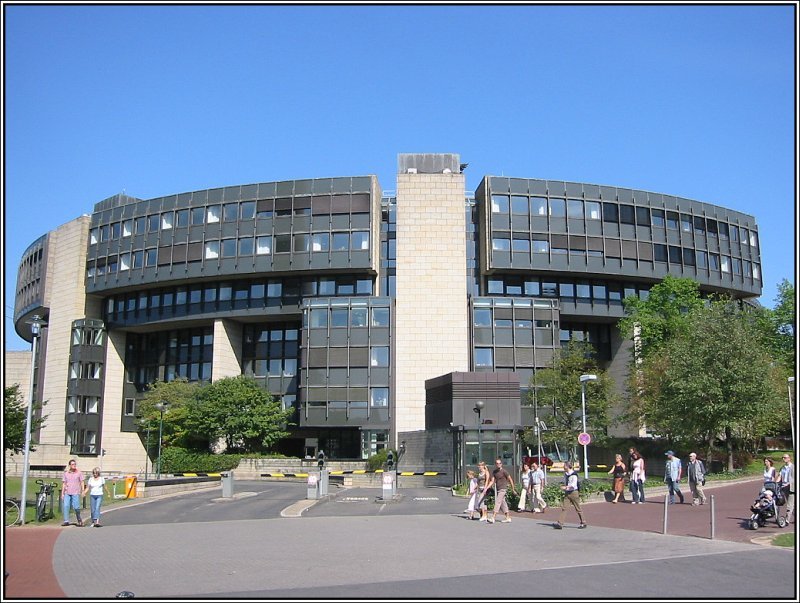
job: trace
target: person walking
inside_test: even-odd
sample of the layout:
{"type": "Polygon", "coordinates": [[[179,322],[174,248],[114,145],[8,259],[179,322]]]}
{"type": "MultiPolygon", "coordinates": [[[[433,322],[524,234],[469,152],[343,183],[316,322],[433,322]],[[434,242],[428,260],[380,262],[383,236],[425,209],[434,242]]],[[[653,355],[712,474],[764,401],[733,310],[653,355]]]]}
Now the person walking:
{"type": "Polygon", "coordinates": [[[542,489],[545,484],[545,476],[544,472],[536,462],[532,462],[532,467],[530,480],[532,493],[531,497],[533,512],[538,513],[544,512],[545,508],[548,506],[542,496],[542,489]]]}
{"type": "Polygon", "coordinates": [[[583,529],[587,527],[583,515],[581,507],[579,491],[578,475],[573,469],[573,464],[567,460],[564,465],[565,474],[564,475],[564,482],[561,486],[561,489],[564,493],[561,512],[557,523],[552,526],[557,529],[563,529],[563,525],[567,512],[568,504],[571,504],[575,509],[578,515],[580,523],[578,528],[583,529]]]}
{"type": "Polygon", "coordinates": [[[607,473],[611,476],[613,473],[613,486],[614,498],[611,502],[616,505],[622,495],[624,503],[624,497],[623,493],[624,489],[624,478],[627,472],[627,468],[623,462],[621,454],[615,454],[615,462],[611,469],[607,473]]]}
{"type": "Polygon", "coordinates": [[[81,518],[80,503],[80,498],[81,494],[84,490],[84,478],[83,473],[78,470],[76,460],[72,459],[68,462],[67,469],[63,472],[62,481],[61,500],[62,504],[63,520],[62,526],[70,526],[70,506],[75,510],[76,518],[76,525],[82,528],[83,522],[81,518]]]}
{"type": "Polygon", "coordinates": [[[643,504],[645,501],[644,488],[644,484],[646,480],[645,467],[645,461],[635,449],[632,454],[633,460],[631,471],[630,488],[632,496],[632,504],[643,504]]]}
{"type": "Polygon", "coordinates": [[[517,512],[524,512],[526,509],[526,502],[530,493],[531,486],[530,485],[530,466],[526,463],[524,463],[521,472],[521,488],[517,512]]]}
{"type": "Polygon", "coordinates": [[[86,482],[83,493],[84,497],[89,492],[90,498],[91,519],[93,527],[102,527],[100,523],[101,507],[104,495],[109,494],[105,478],[101,476],[99,466],[92,469],[92,476],[86,482]]]}
{"type": "Polygon", "coordinates": [[[484,461],[479,461],[478,466],[479,471],[477,478],[477,493],[475,505],[475,509],[479,510],[480,514],[479,521],[488,521],[488,510],[486,502],[486,497],[491,486],[491,476],[484,461]]]}
{"type": "Polygon", "coordinates": [[[764,483],[777,481],[777,473],[772,459],[768,457],[764,457],[764,472],[763,476],[764,480],[764,483]]]}
{"type": "Polygon", "coordinates": [[[511,519],[506,497],[506,493],[509,486],[513,489],[514,485],[513,479],[503,466],[502,459],[498,457],[495,461],[495,467],[492,472],[492,484],[495,488],[495,503],[493,509],[492,517],[489,519],[489,523],[495,523],[495,519],[498,511],[505,512],[505,518],[500,523],[510,523],[511,519]]]}
{"type": "Polygon", "coordinates": [[[703,490],[705,483],[706,468],[703,462],[697,458],[696,452],[692,452],[689,456],[689,461],[687,465],[687,479],[693,500],[692,506],[704,505],[706,501],[706,497],[703,490]]]}
{"type": "Polygon", "coordinates": [[[778,481],[784,494],[786,501],[786,505],[785,518],[787,523],[794,523],[795,483],[795,470],[789,454],[785,453],[782,457],[784,464],[778,476],[778,481]]]}
{"type": "Polygon", "coordinates": [[[680,459],[676,457],[674,451],[670,450],[665,453],[668,458],[665,464],[665,474],[664,481],[667,485],[669,489],[669,504],[674,504],[674,495],[677,494],[682,505],[684,502],[684,496],[678,485],[682,475],[682,465],[680,459]]]}

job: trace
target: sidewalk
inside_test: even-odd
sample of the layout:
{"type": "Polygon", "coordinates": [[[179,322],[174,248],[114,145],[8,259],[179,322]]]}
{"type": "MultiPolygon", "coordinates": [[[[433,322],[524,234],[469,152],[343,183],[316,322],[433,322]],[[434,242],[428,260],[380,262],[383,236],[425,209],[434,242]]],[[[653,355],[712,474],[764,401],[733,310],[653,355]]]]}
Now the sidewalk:
{"type": "MultiPolygon", "coordinates": [[[[60,586],[53,569],[53,550],[60,534],[79,529],[74,527],[47,527],[29,525],[5,529],[5,569],[9,574],[4,585],[4,598],[62,598],[66,596],[60,586]]],[[[760,477],[754,477],[735,481],[711,482],[705,489],[710,502],[711,495],[715,495],[716,529],[715,539],[749,544],[752,539],[787,532],[794,526],[781,530],[773,523],[757,531],[750,531],[742,525],[749,516],[749,505],[758,492],[760,477]]],[[[643,505],[632,505],[628,503],[612,504],[599,497],[584,504],[586,520],[590,527],[602,527],[628,530],[659,535],[663,529],[664,488],[652,488],[645,492],[647,503],[643,505]]],[[[693,508],[688,490],[682,487],[688,503],[669,506],[668,535],[692,536],[707,540],[710,536],[710,504],[693,508]]],[[[558,519],[560,508],[549,508],[545,514],[513,513],[514,522],[536,521],[545,525],[558,519]]],[[[113,508],[156,502],[159,498],[120,503],[113,508]]],[[[566,524],[577,524],[577,517],[573,508],[567,511],[566,524]]]]}

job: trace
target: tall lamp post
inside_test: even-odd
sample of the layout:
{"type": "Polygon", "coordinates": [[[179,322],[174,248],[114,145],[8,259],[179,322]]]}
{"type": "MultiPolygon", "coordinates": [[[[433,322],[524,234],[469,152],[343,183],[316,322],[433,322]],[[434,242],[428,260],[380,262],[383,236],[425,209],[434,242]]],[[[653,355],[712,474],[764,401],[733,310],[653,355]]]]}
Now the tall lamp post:
{"type": "MultiPolygon", "coordinates": [[[[580,376],[581,390],[582,414],[582,432],[586,434],[586,411],[585,394],[586,382],[591,381],[597,381],[597,375],[591,374],[585,374],[580,376]]],[[[584,479],[588,480],[588,469],[587,448],[587,444],[583,443],[583,457],[584,479]]]]}
{"type": "Polygon", "coordinates": [[[32,345],[29,397],[26,418],[23,473],[22,478],[21,505],[20,504],[21,518],[21,524],[25,525],[26,512],[27,490],[31,436],[32,412],[33,411],[35,390],[34,385],[34,371],[36,362],[37,350],[37,344],[40,333],[40,328],[46,324],[39,315],[34,315],[30,321],[26,321],[31,325],[32,345]]]}
{"type": "Polygon", "coordinates": [[[159,433],[158,446],[157,469],[157,479],[160,479],[161,473],[161,458],[162,442],[163,422],[164,414],[169,404],[165,399],[155,404],[155,408],[160,411],[159,433]]]}
{"type": "Polygon", "coordinates": [[[792,439],[792,449],[795,450],[795,430],[793,414],[792,391],[792,385],[795,381],[795,376],[788,377],[787,383],[789,400],[789,408],[791,429],[792,439]]]}
{"type": "Polygon", "coordinates": [[[481,414],[484,407],[484,402],[481,400],[476,400],[473,410],[478,416],[478,427],[479,449],[479,456],[478,460],[480,463],[483,459],[482,454],[482,423],[481,414]]]}

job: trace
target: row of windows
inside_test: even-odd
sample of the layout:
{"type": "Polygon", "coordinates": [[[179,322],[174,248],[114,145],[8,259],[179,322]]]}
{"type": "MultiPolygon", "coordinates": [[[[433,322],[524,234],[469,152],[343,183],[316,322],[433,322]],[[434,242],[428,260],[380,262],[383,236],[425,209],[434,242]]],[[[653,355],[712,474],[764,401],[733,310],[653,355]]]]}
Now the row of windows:
{"type": "Polygon", "coordinates": [[[101,379],[103,364],[99,362],[72,362],[70,364],[69,379],[84,379],[97,380],[101,379]]]}
{"type": "MultiPolygon", "coordinates": [[[[759,246],[757,232],[747,228],[710,218],[673,211],[615,203],[553,198],[520,196],[492,195],[491,206],[493,214],[519,216],[568,218],[643,226],[649,226],[679,230],[690,233],[694,232],[709,236],[725,238],[755,247],[759,246]]],[[[493,221],[493,226],[497,227],[496,217],[493,221]]]]}
{"type": "Polygon", "coordinates": [[[106,320],[117,320],[124,317],[143,316],[150,312],[181,310],[191,313],[211,312],[233,308],[242,309],[282,303],[297,303],[301,297],[368,296],[373,295],[373,283],[371,278],[360,279],[346,276],[312,279],[271,279],[267,280],[212,283],[187,287],[181,286],[136,293],[122,294],[106,298],[106,320]]]}
{"type": "Polygon", "coordinates": [[[603,251],[603,239],[592,237],[568,237],[564,235],[553,235],[552,240],[538,239],[496,237],[492,239],[492,251],[504,252],[544,254],[618,258],[647,261],[668,262],[677,266],[690,266],[729,274],[733,264],[733,274],[750,278],[760,279],[760,264],[727,255],[663,244],[622,240],[621,246],[619,241],[607,238],[603,251]],[[556,247],[556,244],[568,245],[577,244],[578,248],[556,247]],[[597,250],[586,247],[601,247],[597,250]]]}
{"type": "Polygon", "coordinates": [[[244,341],[242,353],[243,359],[243,373],[259,377],[292,377],[297,375],[299,351],[298,339],[300,330],[293,324],[278,323],[269,325],[244,325],[244,341]]]}
{"type": "MultiPolygon", "coordinates": [[[[364,392],[364,399],[336,400],[331,400],[327,399],[329,388],[318,388],[310,387],[306,389],[306,405],[309,407],[326,407],[333,410],[358,409],[375,408],[389,408],[389,388],[385,387],[379,387],[367,388],[361,388],[364,392]]],[[[353,393],[353,388],[349,388],[348,392],[353,393]]],[[[338,388],[344,390],[346,388],[338,388]]]]}
{"type": "Polygon", "coordinates": [[[493,326],[497,329],[508,328],[526,329],[537,328],[552,328],[553,324],[553,320],[544,320],[540,319],[532,320],[518,318],[513,320],[504,318],[496,318],[492,319],[493,313],[491,309],[485,308],[475,308],[473,315],[473,325],[477,327],[489,327],[493,326]]]}
{"type": "Polygon", "coordinates": [[[487,294],[492,295],[500,295],[555,298],[560,297],[576,297],[601,301],[620,302],[626,297],[635,295],[645,300],[649,294],[649,286],[630,283],[621,283],[566,279],[528,278],[508,276],[502,278],[493,278],[486,280],[487,294]]]}
{"type": "Polygon", "coordinates": [[[213,341],[213,332],[210,326],[201,328],[173,330],[142,334],[127,333],[125,364],[127,381],[134,384],[139,392],[144,391],[149,384],[157,380],[172,381],[180,377],[193,381],[207,381],[211,379],[212,371],[213,341]]]}
{"type": "Polygon", "coordinates": [[[308,314],[308,325],[312,328],[325,328],[329,326],[333,328],[365,327],[369,324],[374,327],[389,327],[390,321],[389,308],[377,307],[370,308],[355,307],[351,308],[312,308],[308,314]]]}
{"type": "Polygon", "coordinates": [[[88,345],[101,346],[104,344],[105,336],[105,332],[103,328],[84,327],[73,327],[72,332],[72,345],[88,345]]]}
{"type": "Polygon", "coordinates": [[[342,214],[355,213],[368,213],[370,207],[369,194],[361,195],[339,195],[318,197],[296,198],[293,204],[291,198],[267,199],[255,201],[236,202],[163,212],[129,219],[100,226],[90,229],[89,236],[90,244],[120,239],[134,235],[156,232],[222,222],[234,222],[258,219],[267,219],[276,216],[342,214]]]}
{"type": "Polygon", "coordinates": [[[100,400],[99,396],[78,396],[68,396],[67,401],[67,413],[88,414],[96,414],[99,412],[100,400]]]}
{"type": "Polygon", "coordinates": [[[266,236],[232,238],[144,249],[101,258],[87,262],[87,278],[149,267],[230,257],[266,256],[275,253],[289,253],[312,252],[317,253],[359,251],[369,250],[369,231],[344,232],[266,236]]]}
{"type": "Polygon", "coordinates": [[[97,454],[97,431],[86,429],[76,429],[66,432],[65,444],[70,447],[70,454],[97,454]]]}

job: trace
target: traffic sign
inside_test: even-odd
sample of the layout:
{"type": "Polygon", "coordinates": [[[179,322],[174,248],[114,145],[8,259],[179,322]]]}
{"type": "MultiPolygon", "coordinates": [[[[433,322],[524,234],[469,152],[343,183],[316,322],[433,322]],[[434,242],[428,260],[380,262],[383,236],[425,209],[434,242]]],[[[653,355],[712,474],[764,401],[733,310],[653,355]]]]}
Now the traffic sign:
{"type": "Polygon", "coordinates": [[[591,435],[585,432],[583,432],[579,434],[578,439],[578,443],[584,446],[588,445],[591,441],[591,435]]]}

